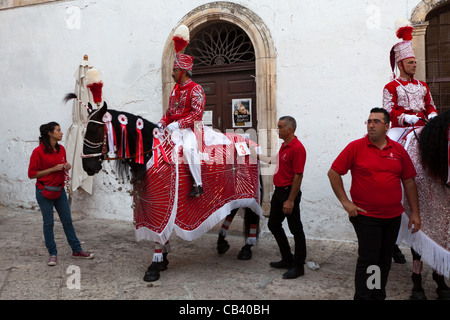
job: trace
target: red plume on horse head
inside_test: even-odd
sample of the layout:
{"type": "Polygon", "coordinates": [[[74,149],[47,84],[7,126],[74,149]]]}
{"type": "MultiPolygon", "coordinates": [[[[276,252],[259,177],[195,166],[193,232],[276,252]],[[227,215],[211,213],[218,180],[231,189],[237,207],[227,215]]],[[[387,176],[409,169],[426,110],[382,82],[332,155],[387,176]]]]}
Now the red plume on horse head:
{"type": "Polygon", "coordinates": [[[101,76],[98,70],[93,68],[94,69],[89,69],[86,74],[86,85],[90,90],[93,96],[94,104],[95,102],[98,106],[102,101],[102,90],[103,84],[101,76]]]}

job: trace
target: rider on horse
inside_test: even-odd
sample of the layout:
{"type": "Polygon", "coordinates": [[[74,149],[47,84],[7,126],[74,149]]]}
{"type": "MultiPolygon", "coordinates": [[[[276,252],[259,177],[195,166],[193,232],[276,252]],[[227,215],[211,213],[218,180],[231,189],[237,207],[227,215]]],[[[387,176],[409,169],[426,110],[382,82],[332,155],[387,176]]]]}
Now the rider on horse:
{"type": "Polygon", "coordinates": [[[203,139],[201,133],[198,138],[197,133],[202,131],[196,128],[196,123],[201,124],[206,100],[204,91],[201,86],[191,80],[193,63],[194,57],[179,52],[185,48],[189,40],[189,30],[185,25],[181,25],[175,32],[173,37],[176,53],[174,61],[172,76],[176,83],[171,93],[169,101],[169,106],[166,112],[158,123],[159,129],[166,129],[171,132],[179,129],[183,139],[183,152],[191,173],[195,181],[194,186],[189,196],[199,197],[203,192],[201,174],[201,167],[197,140],[203,139]]]}

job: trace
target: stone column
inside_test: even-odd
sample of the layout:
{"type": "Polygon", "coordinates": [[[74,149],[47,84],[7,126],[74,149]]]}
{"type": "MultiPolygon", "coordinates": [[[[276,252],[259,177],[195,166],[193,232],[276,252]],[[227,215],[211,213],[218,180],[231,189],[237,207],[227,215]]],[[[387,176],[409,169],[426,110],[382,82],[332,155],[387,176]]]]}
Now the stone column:
{"type": "Polygon", "coordinates": [[[426,30],[429,24],[427,21],[414,25],[414,30],[412,34],[414,39],[412,40],[417,63],[417,67],[416,71],[415,78],[419,80],[426,81],[426,48],[425,44],[426,40],[425,38],[426,34],[426,30]]]}

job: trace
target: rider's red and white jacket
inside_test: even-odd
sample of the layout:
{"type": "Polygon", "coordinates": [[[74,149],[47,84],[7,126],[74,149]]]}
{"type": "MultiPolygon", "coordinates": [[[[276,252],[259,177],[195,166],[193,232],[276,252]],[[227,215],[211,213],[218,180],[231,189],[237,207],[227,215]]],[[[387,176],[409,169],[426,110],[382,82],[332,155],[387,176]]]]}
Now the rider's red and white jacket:
{"type": "Polygon", "coordinates": [[[169,101],[169,106],[166,112],[161,119],[160,122],[165,127],[172,122],[177,121],[180,129],[191,128],[193,127],[195,122],[202,120],[206,101],[205,94],[201,86],[190,79],[180,85],[176,84],[173,89],[169,101]]]}
{"type": "MultiPolygon", "coordinates": [[[[389,112],[391,120],[391,127],[405,127],[409,125],[404,121],[405,115],[415,115],[420,118],[428,120],[428,117],[433,114],[437,116],[437,111],[435,106],[428,86],[425,82],[413,79],[412,82],[402,78],[398,78],[385,85],[383,92],[383,107],[389,112]]],[[[425,124],[424,120],[419,120],[414,126],[424,126],[425,124]]]]}

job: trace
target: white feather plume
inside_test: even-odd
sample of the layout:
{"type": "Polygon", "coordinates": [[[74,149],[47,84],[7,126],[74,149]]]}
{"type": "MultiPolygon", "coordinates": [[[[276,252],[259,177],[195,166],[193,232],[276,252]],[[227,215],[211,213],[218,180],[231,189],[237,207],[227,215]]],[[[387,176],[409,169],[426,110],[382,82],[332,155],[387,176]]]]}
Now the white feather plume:
{"type": "Polygon", "coordinates": [[[182,24],[184,25],[180,25],[175,31],[173,35],[173,37],[178,37],[186,41],[189,41],[189,29],[186,25],[182,24]]]}
{"type": "Polygon", "coordinates": [[[404,18],[400,18],[395,21],[395,29],[396,31],[403,27],[410,26],[411,26],[411,24],[409,20],[404,18]]]}
{"type": "Polygon", "coordinates": [[[86,74],[86,85],[91,85],[89,84],[97,83],[102,81],[102,78],[98,69],[92,68],[88,70],[86,74]]]}

